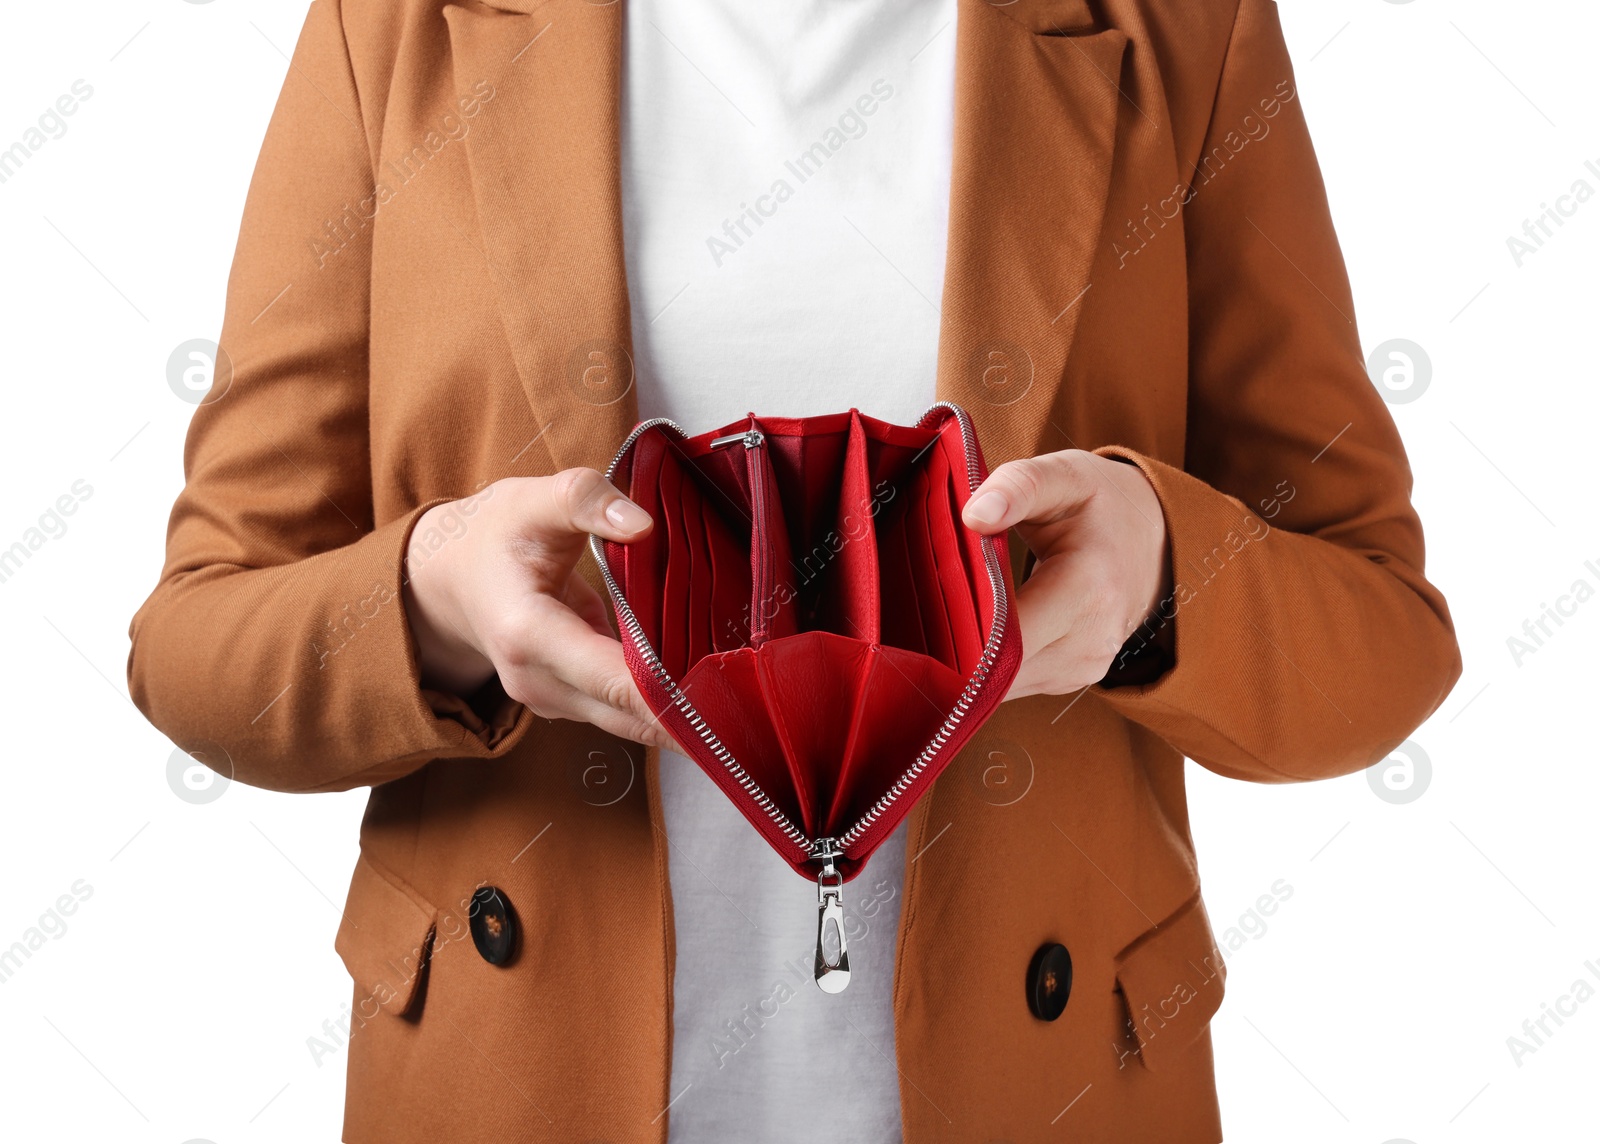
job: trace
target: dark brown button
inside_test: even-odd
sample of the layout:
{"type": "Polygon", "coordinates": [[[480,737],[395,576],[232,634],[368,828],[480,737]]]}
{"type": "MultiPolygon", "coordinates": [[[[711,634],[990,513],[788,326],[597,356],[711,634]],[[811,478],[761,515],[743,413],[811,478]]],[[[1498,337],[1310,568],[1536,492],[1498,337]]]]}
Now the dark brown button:
{"type": "Polygon", "coordinates": [[[508,963],[516,952],[518,929],[516,917],[507,898],[497,887],[483,885],[473,894],[469,925],[474,944],[481,956],[492,965],[500,966],[508,963]]]}
{"type": "Polygon", "coordinates": [[[1036,952],[1029,966],[1027,978],[1027,997],[1029,1009],[1035,1017],[1045,1021],[1053,1021],[1059,1017],[1066,1007],[1072,984],[1072,961],[1067,947],[1057,943],[1046,943],[1036,952]]]}

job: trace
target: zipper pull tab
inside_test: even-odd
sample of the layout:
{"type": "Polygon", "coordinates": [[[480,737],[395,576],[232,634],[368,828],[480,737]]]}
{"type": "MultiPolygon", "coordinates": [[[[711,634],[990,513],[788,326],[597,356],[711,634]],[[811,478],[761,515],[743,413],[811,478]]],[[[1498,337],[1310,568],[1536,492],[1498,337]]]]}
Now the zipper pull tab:
{"type": "Polygon", "coordinates": [[[818,876],[818,932],[813,975],[819,988],[830,994],[838,994],[848,986],[850,978],[849,959],[844,924],[844,910],[842,902],[843,876],[835,869],[834,859],[843,855],[834,839],[820,839],[813,846],[812,858],[824,864],[818,876]],[[831,922],[839,944],[837,958],[831,961],[827,956],[826,940],[831,922]]]}
{"type": "Polygon", "coordinates": [[[760,430],[753,428],[749,430],[712,439],[709,444],[711,448],[720,448],[740,441],[747,450],[759,447],[764,441],[764,435],[760,430]]]}

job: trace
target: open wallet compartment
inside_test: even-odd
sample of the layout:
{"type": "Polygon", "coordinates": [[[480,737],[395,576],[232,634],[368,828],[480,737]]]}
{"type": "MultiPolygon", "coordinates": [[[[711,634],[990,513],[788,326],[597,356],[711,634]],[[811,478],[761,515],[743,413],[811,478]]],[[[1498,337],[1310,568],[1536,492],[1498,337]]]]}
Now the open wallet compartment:
{"type": "Polygon", "coordinates": [[[590,545],[614,604],[628,666],[652,712],[783,858],[818,886],[817,981],[829,993],[849,983],[841,891],[1003,699],[1021,661],[1004,538],[984,538],[962,524],[961,509],[987,474],[971,419],[958,406],[939,402],[913,426],[891,425],[856,412],[808,418],[749,418],[693,438],[666,418],[641,422],[620,448],[606,475],[657,522],[648,536],[627,546],[593,537],[590,545]]]}

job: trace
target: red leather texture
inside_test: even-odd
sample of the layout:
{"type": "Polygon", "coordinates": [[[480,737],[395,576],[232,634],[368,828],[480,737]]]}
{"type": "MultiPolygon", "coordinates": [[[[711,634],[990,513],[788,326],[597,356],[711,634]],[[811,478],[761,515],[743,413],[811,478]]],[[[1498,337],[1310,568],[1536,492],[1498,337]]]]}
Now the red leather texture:
{"type": "Polygon", "coordinates": [[[798,872],[815,875],[809,844],[820,837],[846,840],[838,869],[849,880],[1004,697],[1022,657],[1005,544],[968,531],[959,517],[976,478],[987,474],[969,422],[955,407],[940,405],[916,427],[896,426],[856,412],[802,419],[754,417],[687,440],[668,424],[646,424],[619,453],[611,479],[656,520],[651,535],[631,545],[603,544],[627,660],[646,700],[674,737],[798,872]],[[921,757],[924,763],[893,799],[878,805],[921,757]],[[753,447],[737,436],[753,430],[760,435],[753,447]]]}

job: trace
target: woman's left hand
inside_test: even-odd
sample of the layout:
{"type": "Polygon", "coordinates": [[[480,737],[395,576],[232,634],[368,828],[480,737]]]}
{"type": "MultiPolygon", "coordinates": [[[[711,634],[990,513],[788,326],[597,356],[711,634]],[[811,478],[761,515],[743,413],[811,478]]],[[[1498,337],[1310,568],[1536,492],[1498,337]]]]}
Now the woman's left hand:
{"type": "Polygon", "coordinates": [[[1015,594],[1025,658],[1006,698],[1040,694],[1065,695],[1102,680],[1125,641],[1171,590],[1166,523],[1158,498],[1142,470],[1131,464],[1074,449],[1006,463],[995,470],[970,499],[962,516],[968,527],[988,536],[1014,527],[1037,558],[1031,575],[1015,594]]]}

